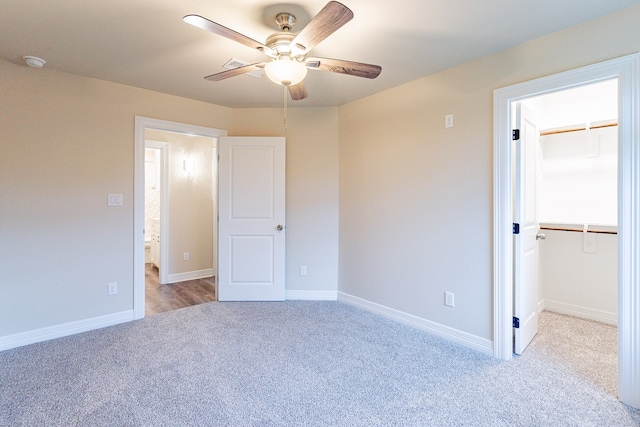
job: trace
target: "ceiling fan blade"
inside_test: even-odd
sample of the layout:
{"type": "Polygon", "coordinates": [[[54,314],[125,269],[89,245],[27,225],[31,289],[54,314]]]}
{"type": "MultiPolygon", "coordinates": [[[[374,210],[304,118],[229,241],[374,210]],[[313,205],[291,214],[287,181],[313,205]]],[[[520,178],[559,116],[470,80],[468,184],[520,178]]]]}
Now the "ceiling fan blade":
{"type": "Polygon", "coordinates": [[[254,49],[256,49],[268,55],[271,53],[271,49],[259,42],[244,35],[201,16],[192,14],[191,15],[187,15],[183,18],[184,22],[227,38],[245,45],[254,49]]]}
{"type": "Polygon", "coordinates": [[[257,63],[244,66],[221,72],[211,75],[205,77],[206,80],[211,81],[218,81],[222,80],[239,75],[255,71],[259,69],[263,69],[266,63],[257,63]]]}
{"type": "Polygon", "coordinates": [[[345,74],[372,79],[376,78],[381,73],[382,69],[381,66],[337,59],[321,58],[307,58],[306,63],[307,68],[345,74]]]}
{"type": "Polygon", "coordinates": [[[308,93],[305,84],[304,86],[304,82],[300,82],[299,84],[287,86],[292,100],[300,100],[304,99],[308,97],[308,93]]]}
{"type": "Polygon", "coordinates": [[[290,45],[297,46],[304,51],[308,51],[318,44],[353,18],[353,12],[341,3],[334,1],[330,1],[302,30],[294,39],[290,45]]]}

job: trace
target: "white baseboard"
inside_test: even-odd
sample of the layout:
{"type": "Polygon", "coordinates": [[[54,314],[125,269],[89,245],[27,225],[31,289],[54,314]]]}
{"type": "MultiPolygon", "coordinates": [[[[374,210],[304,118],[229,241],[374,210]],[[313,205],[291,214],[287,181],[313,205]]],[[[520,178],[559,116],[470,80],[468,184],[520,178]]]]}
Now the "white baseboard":
{"type": "Polygon", "coordinates": [[[134,316],[133,309],[121,312],[97,317],[38,329],[1,337],[0,338],[0,351],[49,340],[105,327],[134,320],[134,316]]]}
{"type": "Polygon", "coordinates": [[[603,323],[618,326],[618,314],[590,308],[554,301],[544,300],[544,309],[553,312],[596,321],[603,323]]]}
{"type": "Polygon", "coordinates": [[[344,293],[338,291],[338,301],[353,305],[407,325],[427,332],[489,355],[493,355],[494,351],[492,341],[452,328],[403,312],[372,302],[344,293]]]}
{"type": "Polygon", "coordinates": [[[287,290],[285,293],[285,300],[301,300],[332,301],[336,301],[338,297],[337,295],[337,291],[325,291],[303,290],[287,290]]]}
{"type": "Polygon", "coordinates": [[[214,271],[212,268],[210,269],[197,270],[183,273],[169,274],[167,277],[167,284],[175,283],[189,280],[193,280],[211,277],[214,276],[214,271]]]}

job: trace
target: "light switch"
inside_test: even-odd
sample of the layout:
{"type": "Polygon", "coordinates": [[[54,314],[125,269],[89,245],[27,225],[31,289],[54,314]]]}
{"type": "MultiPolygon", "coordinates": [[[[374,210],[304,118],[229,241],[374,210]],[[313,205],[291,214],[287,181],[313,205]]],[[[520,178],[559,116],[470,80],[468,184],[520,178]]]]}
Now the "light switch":
{"type": "Polygon", "coordinates": [[[453,114],[449,114],[445,116],[445,128],[452,128],[454,125],[454,116],[453,114]]]}
{"type": "Polygon", "coordinates": [[[123,194],[108,194],[108,206],[123,206],[123,194]]]}

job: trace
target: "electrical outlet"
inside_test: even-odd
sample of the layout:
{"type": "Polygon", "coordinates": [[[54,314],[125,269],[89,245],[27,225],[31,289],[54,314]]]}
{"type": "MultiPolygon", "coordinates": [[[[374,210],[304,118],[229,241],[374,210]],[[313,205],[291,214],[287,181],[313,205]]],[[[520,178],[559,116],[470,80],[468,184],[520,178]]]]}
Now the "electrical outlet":
{"type": "Polygon", "coordinates": [[[189,256],[189,252],[184,252],[183,256],[183,260],[186,261],[188,261],[190,259],[189,256]]]}
{"type": "Polygon", "coordinates": [[[307,274],[307,266],[303,266],[305,265],[301,266],[300,267],[300,275],[302,276],[306,276],[307,274]]]}
{"type": "Polygon", "coordinates": [[[113,295],[117,294],[118,290],[118,283],[116,282],[110,282],[112,283],[108,283],[108,295],[113,295]]]}
{"type": "Polygon", "coordinates": [[[450,292],[445,292],[445,305],[450,307],[454,307],[454,293],[450,292]]]}
{"type": "Polygon", "coordinates": [[[117,206],[119,207],[123,206],[123,194],[113,194],[109,193],[108,196],[108,206],[117,206]]]}

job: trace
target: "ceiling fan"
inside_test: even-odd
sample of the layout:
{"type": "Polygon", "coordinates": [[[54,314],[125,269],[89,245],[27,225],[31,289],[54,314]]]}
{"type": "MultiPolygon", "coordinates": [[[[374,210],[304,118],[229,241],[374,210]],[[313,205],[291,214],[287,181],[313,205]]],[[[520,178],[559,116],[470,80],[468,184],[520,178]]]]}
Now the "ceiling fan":
{"type": "Polygon", "coordinates": [[[307,69],[326,71],[373,79],[377,77],[382,70],[380,66],[350,61],[335,59],[306,57],[310,50],[353,18],[353,12],[341,3],[331,0],[298,34],[291,32],[296,20],[295,16],[289,13],[279,13],[276,17],[276,22],[282,31],[269,35],[264,44],[201,16],[191,14],[184,17],[184,21],[199,28],[209,31],[258,50],[270,57],[269,61],[251,64],[207,76],[206,80],[217,81],[262,69],[273,82],[287,87],[292,99],[299,100],[306,98],[308,93],[303,81],[307,73],[307,69]]]}

